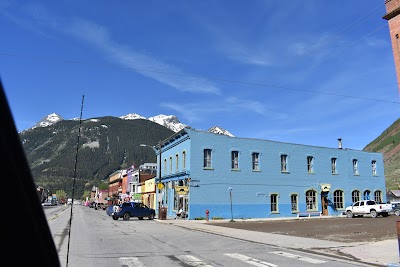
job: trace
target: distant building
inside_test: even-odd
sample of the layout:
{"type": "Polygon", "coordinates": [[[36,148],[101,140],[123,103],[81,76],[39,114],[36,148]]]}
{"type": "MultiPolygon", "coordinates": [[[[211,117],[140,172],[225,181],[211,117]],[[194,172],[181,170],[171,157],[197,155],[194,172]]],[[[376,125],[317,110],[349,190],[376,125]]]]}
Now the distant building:
{"type": "MultiPolygon", "coordinates": [[[[386,202],[386,190],[383,157],[382,153],[367,152],[343,148],[342,140],[338,138],[338,148],[320,147],[256,139],[232,137],[190,129],[184,129],[161,142],[161,184],[157,184],[157,207],[162,206],[167,208],[167,216],[173,217],[181,206],[188,215],[188,219],[204,218],[208,209],[210,218],[259,218],[294,217],[306,212],[327,215],[339,215],[345,211],[345,207],[360,199],[373,199],[380,202],[386,202]]],[[[159,151],[157,151],[159,161],[159,151]]]]}

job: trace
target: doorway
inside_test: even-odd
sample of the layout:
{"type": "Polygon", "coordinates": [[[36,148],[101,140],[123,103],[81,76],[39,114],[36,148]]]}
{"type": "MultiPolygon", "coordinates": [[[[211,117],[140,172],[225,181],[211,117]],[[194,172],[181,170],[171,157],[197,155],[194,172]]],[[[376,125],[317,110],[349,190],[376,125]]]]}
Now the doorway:
{"type": "Polygon", "coordinates": [[[321,195],[322,212],[323,217],[328,215],[328,196],[327,192],[322,192],[321,195]]]}

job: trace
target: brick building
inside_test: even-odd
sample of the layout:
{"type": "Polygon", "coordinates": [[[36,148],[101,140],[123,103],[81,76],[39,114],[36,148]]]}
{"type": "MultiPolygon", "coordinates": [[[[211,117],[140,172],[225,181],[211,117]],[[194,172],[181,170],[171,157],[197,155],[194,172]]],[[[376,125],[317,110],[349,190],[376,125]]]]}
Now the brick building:
{"type": "Polygon", "coordinates": [[[396,71],[398,85],[399,95],[400,93],[400,0],[385,0],[386,13],[383,18],[388,21],[389,28],[392,45],[394,59],[396,71]]]}

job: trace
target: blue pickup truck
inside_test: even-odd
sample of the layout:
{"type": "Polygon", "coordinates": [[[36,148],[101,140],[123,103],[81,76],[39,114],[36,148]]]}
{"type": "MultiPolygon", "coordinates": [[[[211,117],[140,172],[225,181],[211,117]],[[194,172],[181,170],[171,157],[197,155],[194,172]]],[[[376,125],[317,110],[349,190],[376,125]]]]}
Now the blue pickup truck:
{"type": "Polygon", "coordinates": [[[118,206],[117,210],[111,214],[111,215],[114,220],[118,220],[119,218],[123,218],[123,220],[128,220],[132,217],[136,217],[140,219],[138,220],[143,220],[144,217],[146,217],[150,220],[153,220],[155,216],[155,210],[151,208],[148,207],[142,203],[130,202],[124,202],[118,206]]]}

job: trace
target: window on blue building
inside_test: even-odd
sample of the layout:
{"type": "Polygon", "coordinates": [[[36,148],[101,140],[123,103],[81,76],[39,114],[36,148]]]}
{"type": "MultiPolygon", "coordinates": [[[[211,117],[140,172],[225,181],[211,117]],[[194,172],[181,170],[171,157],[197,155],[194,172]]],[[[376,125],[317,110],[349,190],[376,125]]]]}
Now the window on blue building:
{"type": "Polygon", "coordinates": [[[278,195],[276,194],[271,194],[270,198],[271,204],[271,212],[278,212],[278,195]]]}
{"type": "Polygon", "coordinates": [[[239,169],[239,152],[237,151],[232,151],[231,154],[231,168],[234,169],[239,169]]]}
{"type": "Polygon", "coordinates": [[[206,168],[212,168],[212,153],[211,149],[204,149],[204,160],[203,167],[206,168]]]}
{"type": "Polygon", "coordinates": [[[374,198],[375,202],[380,203],[382,203],[382,192],[379,190],[378,190],[374,192],[374,198]]]}
{"type": "Polygon", "coordinates": [[[259,153],[254,152],[253,154],[252,152],[252,170],[259,170],[259,153]]]}
{"type": "Polygon", "coordinates": [[[331,166],[332,174],[336,174],[338,173],[337,170],[337,158],[331,158],[331,166]]]}
{"type": "Polygon", "coordinates": [[[175,172],[178,172],[179,170],[179,156],[177,153],[175,156],[175,172]]]}
{"type": "Polygon", "coordinates": [[[186,153],[184,150],[182,153],[182,167],[184,171],[186,168],[186,153]]]}
{"type": "Polygon", "coordinates": [[[334,207],[336,210],[339,209],[343,209],[344,205],[343,204],[343,191],[339,190],[335,190],[337,191],[334,191],[333,196],[334,203],[334,207]]]}
{"type": "Polygon", "coordinates": [[[291,208],[292,212],[298,212],[298,195],[296,194],[292,194],[291,197],[291,208]]]}
{"type": "Polygon", "coordinates": [[[356,190],[352,191],[352,202],[354,203],[359,201],[360,199],[360,192],[359,190],[356,190]]]}
{"type": "Polygon", "coordinates": [[[170,163],[170,172],[168,173],[172,173],[173,169],[172,168],[173,163],[171,162],[173,162],[172,155],[169,159],[170,163]]]}
{"type": "Polygon", "coordinates": [[[281,172],[286,172],[288,171],[287,164],[288,163],[287,160],[287,155],[284,154],[280,156],[281,158],[281,172]]]}
{"type": "Polygon", "coordinates": [[[366,200],[370,200],[370,196],[371,192],[370,190],[365,190],[363,194],[363,199],[366,200]]]}
{"type": "Polygon", "coordinates": [[[376,160],[372,160],[371,164],[372,170],[372,175],[377,175],[377,173],[376,166],[377,168],[376,164],[376,160]]]}
{"type": "Polygon", "coordinates": [[[313,170],[314,158],[311,156],[307,156],[307,163],[308,173],[312,173],[315,171],[313,170]]]}
{"type": "Polygon", "coordinates": [[[316,191],[314,190],[308,190],[306,193],[306,207],[307,211],[312,210],[317,210],[316,203],[316,191]]]}
{"type": "Polygon", "coordinates": [[[358,161],[357,159],[353,159],[352,161],[353,167],[353,173],[354,175],[358,175],[359,174],[358,167],[358,161]]]}

